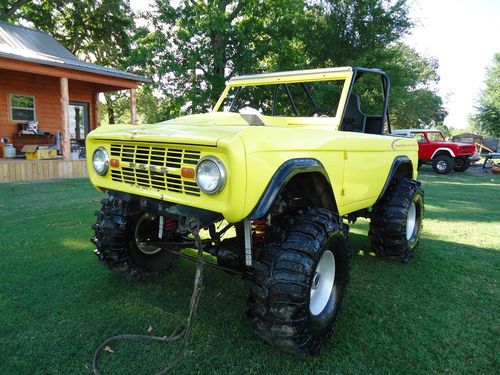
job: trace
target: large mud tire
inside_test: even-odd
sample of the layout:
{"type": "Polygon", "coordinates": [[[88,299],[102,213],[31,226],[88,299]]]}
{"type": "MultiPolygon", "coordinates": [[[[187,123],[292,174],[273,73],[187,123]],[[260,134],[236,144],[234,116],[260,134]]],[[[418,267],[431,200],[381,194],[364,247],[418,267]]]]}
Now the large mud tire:
{"type": "MultiPolygon", "coordinates": [[[[254,264],[254,277],[250,284],[251,289],[248,314],[256,334],[266,342],[284,351],[303,356],[314,355],[318,353],[324,340],[332,334],[336,322],[342,310],[349,280],[349,263],[350,251],[348,241],[348,228],[339,216],[324,209],[311,209],[295,218],[294,222],[285,231],[284,240],[268,247],[254,264]],[[327,290],[322,309],[312,312],[313,302],[319,302],[310,294],[314,288],[313,283],[319,283],[317,273],[318,265],[325,258],[331,262],[333,255],[333,286],[327,290]]],[[[322,264],[332,264],[327,262],[322,264]]]]}
{"type": "Polygon", "coordinates": [[[369,233],[369,237],[372,251],[378,256],[396,259],[406,262],[414,256],[415,250],[419,242],[423,223],[424,205],[424,194],[423,190],[420,186],[420,182],[407,178],[399,178],[392,181],[388,189],[380,201],[375,204],[372,211],[369,233]]]}
{"type": "Polygon", "coordinates": [[[136,230],[137,226],[144,214],[140,213],[129,214],[127,207],[127,203],[114,197],[111,197],[103,200],[101,209],[97,213],[97,222],[91,227],[95,232],[95,236],[90,239],[96,246],[95,253],[102,264],[114,273],[131,280],[140,280],[158,275],[164,270],[171,266],[177,257],[167,250],[163,249],[153,254],[146,254],[138,248],[136,238],[136,230]]]}

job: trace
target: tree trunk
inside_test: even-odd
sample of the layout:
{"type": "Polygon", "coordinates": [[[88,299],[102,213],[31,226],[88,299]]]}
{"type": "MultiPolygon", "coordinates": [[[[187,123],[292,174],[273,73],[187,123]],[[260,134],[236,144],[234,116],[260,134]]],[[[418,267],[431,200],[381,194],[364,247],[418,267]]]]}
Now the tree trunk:
{"type": "Polygon", "coordinates": [[[214,61],[213,72],[214,77],[212,91],[211,100],[214,104],[224,87],[225,80],[226,54],[225,52],[226,44],[223,36],[220,32],[216,31],[212,33],[211,41],[213,57],[214,61]]]}
{"type": "Polygon", "coordinates": [[[11,16],[26,3],[29,1],[27,0],[19,0],[17,1],[9,7],[7,7],[7,6],[2,9],[2,14],[0,14],[0,19],[3,18],[7,19],[7,18],[11,16]]]}
{"type": "MultiPolygon", "coordinates": [[[[225,70],[227,62],[226,49],[227,45],[227,41],[224,28],[212,29],[210,35],[210,39],[213,61],[213,85],[210,97],[212,104],[215,104],[225,85],[225,70]]],[[[243,8],[244,0],[239,0],[236,6],[230,14],[226,15],[226,7],[229,5],[230,1],[226,0],[220,0],[217,3],[218,11],[224,18],[226,24],[230,24],[239,14],[243,8]]]]}
{"type": "Polygon", "coordinates": [[[108,120],[109,124],[115,124],[115,116],[113,107],[111,103],[108,103],[107,108],[108,120]]]}
{"type": "Polygon", "coordinates": [[[77,139],[81,139],[80,128],[80,119],[81,121],[80,114],[80,108],[75,107],[75,138],[77,139]]]}
{"type": "Polygon", "coordinates": [[[115,124],[115,112],[113,106],[113,102],[111,99],[109,94],[105,93],[106,106],[107,110],[108,120],[109,124],[115,124]]]}

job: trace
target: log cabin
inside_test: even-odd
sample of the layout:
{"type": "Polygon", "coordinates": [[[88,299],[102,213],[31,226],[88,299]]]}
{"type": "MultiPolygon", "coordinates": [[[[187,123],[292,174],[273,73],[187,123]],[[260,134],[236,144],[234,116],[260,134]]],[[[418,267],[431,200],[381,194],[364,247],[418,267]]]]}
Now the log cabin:
{"type": "MultiPolygon", "coordinates": [[[[79,177],[85,167],[82,160],[77,167],[70,165],[72,145],[83,144],[86,134],[100,125],[99,102],[99,93],[130,90],[131,122],[136,123],[135,91],[139,83],[148,83],[150,79],[134,74],[85,62],[80,60],[48,34],[44,32],[0,21],[0,139],[6,137],[14,146],[18,155],[25,144],[55,144],[58,148],[59,160],[67,162],[67,166],[56,165],[52,160],[53,170],[46,173],[29,173],[28,170],[39,172],[40,167],[27,166],[11,161],[11,166],[5,159],[0,167],[0,182],[30,179],[66,177],[79,177]],[[38,129],[41,134],[20,134],[20,129],[30,122],[37,122],[38,129]],[[71,173],[72,167],[78,169],[81,173],[71,173]]],[[[4,155],[0,149],[0,159],[4,155]]]]}

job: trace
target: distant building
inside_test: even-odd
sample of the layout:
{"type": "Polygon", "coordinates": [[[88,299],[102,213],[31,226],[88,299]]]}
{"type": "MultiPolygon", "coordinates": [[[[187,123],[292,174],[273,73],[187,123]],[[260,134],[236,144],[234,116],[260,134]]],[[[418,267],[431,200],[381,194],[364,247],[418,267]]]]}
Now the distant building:
{"type": "Polygon", "coordinates": [[[477,143],[482,144],[483,142],[483,137],[480,135],[472,133],[461,133],[463,134],[455,135],[451,138],[453,142],[457,142],[468,143],[472,144],[477,143]]]}
{"type": "Polygon", "coordinates": [[[26,144],[54,143],[56,133],[61,133],[62,156],[66,160],[70,159],[71,142],[82,143],[87,133],[100,125],[98,102],[98,93],[122,90],[130,90],[131,102],[131,120],[134,124],[136,119],[135,100],[135,90],[139,82],[150,82],[149,79],[133,74],[81,61],[47,33],[3,22],[0,22],[0,138],[7,137],[11,140],[18,151],[26,144]],[[38,120],[38,128],[50,134],[39,135],[19,134],[20,124],[38,120]]]}

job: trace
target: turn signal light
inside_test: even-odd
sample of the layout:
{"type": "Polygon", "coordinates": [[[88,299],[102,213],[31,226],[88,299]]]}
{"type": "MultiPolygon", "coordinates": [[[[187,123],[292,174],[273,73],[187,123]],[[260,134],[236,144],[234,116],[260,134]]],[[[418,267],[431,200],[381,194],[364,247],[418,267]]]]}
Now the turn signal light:
{"type": "Polygon", "coordinates": [[[195,171],[193,168],[183,167],[181,170],[181,176],[185,178],[193,179],[195,176],[195,171]]]}
{"type": "Polygon", "coordinates": [[[117,159],[111,159],[110,162],[110,166],[114,168],[118,168],[120,165],[120,161],[117,159]]]}

